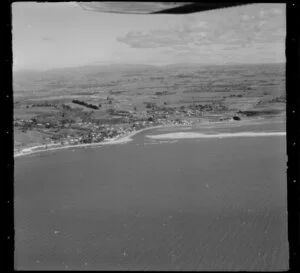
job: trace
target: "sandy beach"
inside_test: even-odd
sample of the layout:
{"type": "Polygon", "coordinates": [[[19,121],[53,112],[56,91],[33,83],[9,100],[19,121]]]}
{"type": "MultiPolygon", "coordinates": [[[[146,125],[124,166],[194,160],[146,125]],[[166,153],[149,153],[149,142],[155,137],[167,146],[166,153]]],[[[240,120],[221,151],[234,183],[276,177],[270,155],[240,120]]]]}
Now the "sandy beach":
{"type": "Polygon", "coordinates": [[[148,135],[145,137],[152,139],[185,139],[206,138],[219,138],[240,137],[261,137],[266,136],[264,137],[271,136],[284,136],[287,134],[284,132],[249,132],[229,133],[210,134],[206,134],[195,132],[174,132],[176,133],[171,133],[155,135],[148,135]]]}
{"type": "MultiPolygon", "coordinates": [[[[153,126],[130,132],[130,133],[113,138],[105,140],[104,142],[83,144],[64,145],[60,144],[51,144],[39,145],[30,147],[26,147],[20,150],[14,152],[14,158],[18,157],[32,154],[42,152],[58,150],[64,149],[108,145],[120,144],[124,144],[130,142],[135,135],[147,130],[156,129],[163,129],[167,130],[171,128],[179,128],[182,130],[189,130],[193,128],[201,128],[201,126],[211,126],[215,127],[222,126],[241,126],[249,124],[262,124],[266,121],[262,118],[258,118],[254,119],[246,119],[242,122],[228,121],[202,121],[199,123],[195,124],[191,127],[186,125],[179,125],[170,124],[153,126]]],[[[147,135],[146,138],[157,139],[179,139],[184,138],[188,139],[199,138],[217,138],[240,137],[272,136],[284,136],[287,134],[284,132],[251,132],[229,133],[211,134],[207,134],[192,132],[174,132],[170,133],[157,135],[147,135]]],[[[278,120],[274,120],[273,122],[278,122],[278,120]]]]}

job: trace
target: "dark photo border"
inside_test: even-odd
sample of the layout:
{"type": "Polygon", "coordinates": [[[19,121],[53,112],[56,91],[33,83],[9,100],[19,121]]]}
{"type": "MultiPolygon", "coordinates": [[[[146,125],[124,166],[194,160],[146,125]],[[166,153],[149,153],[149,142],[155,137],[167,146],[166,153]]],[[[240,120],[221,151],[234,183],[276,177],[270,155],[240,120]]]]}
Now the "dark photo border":
{"type": "MultiPolygon", "coordinates": [[[[287,23],[286,46],[286,96],[287,102],[286,111],[287,155],[288,159],[287,164],[288,231],[289,249],[289,271],[300,272],[300,239],[299,235],[300,231],[300,157],[300,3],[293,0],[288,2],[278,1],[256,1],[252,3],[286,3],[286,17],[287,23]]],[[[4,174],[1,180],[4,187],[4,207],[5,215],[2,219],[4,224],[5,232],[3,233],[4,239],[4,271],[14,271],[14,163],[13,120],[12,57],[12,16],[11,5],[14,1],[4,1],[1,9],[3,21],[1,25],[3,28],[2,37],[2,50],[4,50],[4,68],[2,78],[5,82],[1,92],[2,98],[2,133],[4,136],[2,144],[2,153],[4,169],[4,174]]],[[[195,4],[172,10],[168,10],[168,13],[190,13],[199,11],[199,4],[195,4]]],[[[215,6],[238,4],[250,3],[245,1],[227,1],[217,2],[212,0],[210,1],[200,1],[197,3],[209,3],[215,6]]]]}

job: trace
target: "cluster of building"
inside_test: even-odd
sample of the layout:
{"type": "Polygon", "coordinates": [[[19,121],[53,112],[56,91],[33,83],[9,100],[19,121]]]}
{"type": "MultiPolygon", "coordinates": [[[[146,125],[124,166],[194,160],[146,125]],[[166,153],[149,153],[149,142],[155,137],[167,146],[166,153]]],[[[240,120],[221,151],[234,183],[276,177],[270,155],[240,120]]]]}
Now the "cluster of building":
{"type": "Polygon", "coordinates": [[[96,120],[91,119],[87,121],[75,122],[71,122],[67,119],[57,120],[53,123],[46,120],[33,118],[29,120],[14,120],[14,126],[26,132],[28,130],[37,130],[45,134],[52,144],[55,143],[66,144],[97,143],[102,142],[108,139],[115,138],[129,133],[135,130],[139,130],[147,127],[161,125],[191,125],[193,118],[202,116],[204,112],[214,111],[215,107],[211,105],[194,105],[175,107],[167,107],[163,106],[159,107],[154,104],[152,106],[141,112],[137,113],[132,111],[112,110],[110,114],[112,118],[105,121],[104,124],[96,120]],[[113,121],[116,116],[122,117],[124,121],[116,123],[113,121]]]}

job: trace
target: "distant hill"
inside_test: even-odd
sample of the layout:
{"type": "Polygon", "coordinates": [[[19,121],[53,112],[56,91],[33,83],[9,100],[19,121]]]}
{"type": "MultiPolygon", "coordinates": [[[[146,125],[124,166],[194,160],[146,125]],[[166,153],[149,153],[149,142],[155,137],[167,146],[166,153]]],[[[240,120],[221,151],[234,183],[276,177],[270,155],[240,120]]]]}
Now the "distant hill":
{"type": "Polygon", "coordinates": [[[283,66],[286,64],[282,63],[273,63],[267,64],[269,63],[263,64],[239,64],[241,63],[233,64],[235,63],[229,64],[210,64],[192,63],[177,63],[173,64],[170,64],[162,66],[162,68],[169,69],[175,69],[192,68],[192,69],[196,68],[203,69],[201,68],[220,67],[245,67],[258,66],[256,67],[263,66],[283,66]]]}
{"type": "Polygon", "coordinates": [[[24,70],[16,71],[13,73],[15,77],[38,76],[52,75],[83,74],[95,74],[103,72],[104,73],[121,72],[125,72],[129,71],[131,72],[135,71],[137,72],[149,70],[156,70],[161,68],[153,65],[133,64],[121,64],[103,65],[91,64],[93,65],[88,65],[76,67],[57,68],[53,69],[45,70],[24,70]]]}
{"type": "Polygon", "coordinates": [[[132,76],[153,75],[160,74],[164,70],[161,68],[153,65],[133,64],[120,64],[104,65],[92,64],[78,67],[62,68],[47,70],[29,70],[15,71],[13,74],[13,86],[14,92],[29,92],[30,93],[45,90],[53,91],[60,90],[72,87],[78,89],[82,87],[93,87],[102,86],[108,84],[110,85],[122,79],[127,76],[132,76]]]}
{"type": "MultiPolygon", "coordinates": [[[[15,79],[42,77],[53,76],[58,76],[81,75],[95,75],[103,73],[124,73],[128,72],[132,73],[147,72],[157,72],[165,70],[200,69],[204,69],[210,67],[220,67],[220,65],[211,65],[196,63],[179,63],[160,66],[141,64],[119,64],[103,65],[95,63],[89,65],[74,67],[58,68],[46,70],[24,70],[14,71],[13,75],[15,79]]],[[[241,64],[232,65],[228,64],[223,67],[234,66],[238,67],[249,66],[272,66],[285,65],[283,64],[259,64],[261,65],[252,64],[254,65],[248,64],[245,65],[241,64]]]]}

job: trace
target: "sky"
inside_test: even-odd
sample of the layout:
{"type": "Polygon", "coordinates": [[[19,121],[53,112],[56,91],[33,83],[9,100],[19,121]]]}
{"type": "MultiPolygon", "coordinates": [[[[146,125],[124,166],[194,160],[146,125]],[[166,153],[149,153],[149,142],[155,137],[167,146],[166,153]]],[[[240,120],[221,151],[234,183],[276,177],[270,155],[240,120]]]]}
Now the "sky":
{"type": "Polygon", "coordinates": [[[285,4],[255,4],[182,15],[111,14],[85,10],[75,2],[40,3],[32,2],[14,2],[12,6],[13,66],[13,70],[35,69],[39,70],[95,64],[104,65],[121,63],[126,64],[146,64],[161,65],[177,63],[184,63],[215,64],[281,63],[285,62],[285,37],[286,33],[285,4]]]}

